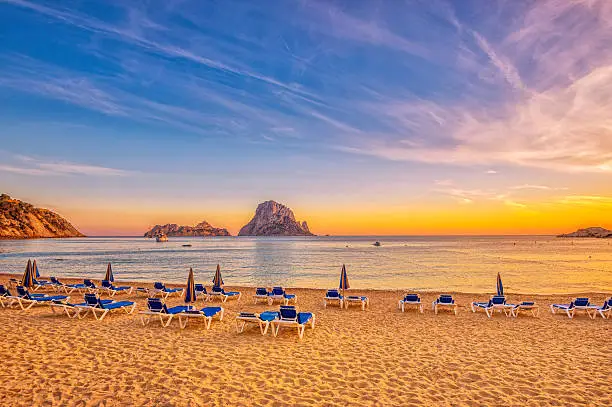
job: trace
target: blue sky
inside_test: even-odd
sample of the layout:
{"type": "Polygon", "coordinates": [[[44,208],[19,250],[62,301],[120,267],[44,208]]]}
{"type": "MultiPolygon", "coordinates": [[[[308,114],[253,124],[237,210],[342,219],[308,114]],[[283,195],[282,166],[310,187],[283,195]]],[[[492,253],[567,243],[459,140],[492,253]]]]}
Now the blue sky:
{"type": "Polygon", "coordinates": [[[273,198],[309,213],[331,208],[336,211],[358,202],[365,212],[380,207],[410,210],[415,202],[448,202],[448,207],[481,201],[517,208],[529,206],[531,202],[559,202],[569,196],[609,198],[603,191],[612,170],[612,95],[611,2],[602,1],[282,1],[42,1],[0,0],[0,171],[3,191],[72,214],[87,230],[124,231],[110,220],[98,225],[94,215],[78,212],[80,206],[113,208],[150,208],[140,223],[173,221],[170,209],[227,222],[231,215],[247,217],[258,201],[273,198]]]}

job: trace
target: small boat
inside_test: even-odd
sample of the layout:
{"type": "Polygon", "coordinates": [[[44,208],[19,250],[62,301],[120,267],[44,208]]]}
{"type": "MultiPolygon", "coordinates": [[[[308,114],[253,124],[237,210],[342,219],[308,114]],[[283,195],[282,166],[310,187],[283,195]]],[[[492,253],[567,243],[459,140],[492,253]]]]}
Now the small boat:
{"type": "Polygon", "coordinates": [[[378,241],[377,240],[374,244],[373,242],[373,246],[380,247],[381,245],[382,244],[378,241]]]}
{"type": "Polygon", "coordinates": [[[190,244],[183,244],[182,247],[192,247],[192,245],[190,244]]]}
{"type": "Polygon", "coordinates": [[[156,242],[166,242],[168,241],[168,237],[164,234],[162,234],[157,236],[156,237],[156,242]]]}

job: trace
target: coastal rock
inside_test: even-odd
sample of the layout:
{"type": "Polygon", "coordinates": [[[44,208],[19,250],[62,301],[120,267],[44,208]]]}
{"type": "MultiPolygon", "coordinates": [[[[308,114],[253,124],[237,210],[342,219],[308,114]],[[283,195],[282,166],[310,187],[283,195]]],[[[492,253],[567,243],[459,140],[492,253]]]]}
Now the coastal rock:
{"type": "Polygon", "coordinates": [[[47,209],[41,208],[36,208],[30,204],[16,199],[12,199],[9,195],[3,194],[0,197],[0,239],[18,239],[41,238],[85,237],[77,229],[61,216],[47,209]]]}
{"type": "Polygon", "coordinates": [[[164,235],[170,237],[179,237],[202,236],[206,237],[209,236],[231,236],[227,229],[214,227],[204,220],[195,226],[180,226],[176,224],[156,225],[144,234],[144,237],[150,238],[164,235]]]}
{"type": "Polygon", "coordinates": [[[254,216],[249,223],[241,228],[238,236],[314,236],[310,231],[306,222],[301,223],[296,220],[294,214],[291,209],[277,202],[271,200],[259,204],[257,208],[254,216]]]}
{"type": "Polygon", "coordinates": [[[558,235],[558,237],[573,238],[612,238],[612,231],[601,227],[588,227],[590,228],[580,229],[571,233],[558,235]]]}

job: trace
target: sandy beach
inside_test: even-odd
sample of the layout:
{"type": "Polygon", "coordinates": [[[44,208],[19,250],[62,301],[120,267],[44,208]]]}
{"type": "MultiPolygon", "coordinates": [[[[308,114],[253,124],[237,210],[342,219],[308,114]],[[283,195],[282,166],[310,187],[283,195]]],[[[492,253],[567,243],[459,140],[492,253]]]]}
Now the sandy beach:
{"type": "MultiPolygon", "coordinates": [[[[548,304],[571,301],[572,296],[528,296],[506,294],[510,302],[533,299],[541,306],[539,317],[524,316],[509,318],[499,314],[489,319],[482,313],[472,313],[468,306],[472,300],[487,299],[482,295],[455,294],[460,306],[458,316],[447,313],[435,315],[428,306],[437,294],[422,293],[426,313],[407,312],[403,314],[396,309],[403,291],[350,291],[370,296],[371,305],[368,310],[323,308],[324,290],[292,289],[287,291],[298,295],[298,310],[316,313],[316,329],[307,331],[303,340],[299,342],[294,330],[283,330],[276,339],[269,333],[263,337],[256,327],[239,334],[234,330],[237,311],[262,311],[279,307],[252,303],[253,288],[229,286],[244,293],[240,302],[225,302],[225,318],[207,331],[202,323],[191,323],[182,331],[175,321],[165,330],[157,322],[143,328],[137,312],[145,308],[145,298],[132,295],[115,298],[138,301],[135,315],[113,314],[100,323],[90,316],[80,321],[53,314],[48,307],[39,307],[26,311],[0,308],[0,325],[4,327],[0,353],[3,363],[0,387],[4,405],[19,406],[173,405],[186,406],[310,406],[485,406],[489,405],[528,406],[566,405],[597,406],[610,405],[609,366],[611,361],[610,322],[599,317],[594,320],[582,315],[573,318],[549,313],[548,304]]],[[[601,304],[607,295],[588,293],[593,303],[601,304]]],[[[170,297],[168,305],[180,305],[181,298],[170,297]]],[[[82,296],[73,292],[71,302],[80,302],[82,296]]],[[[0,283],[7,284],[9,275],[1,275],[0,283]]]]}

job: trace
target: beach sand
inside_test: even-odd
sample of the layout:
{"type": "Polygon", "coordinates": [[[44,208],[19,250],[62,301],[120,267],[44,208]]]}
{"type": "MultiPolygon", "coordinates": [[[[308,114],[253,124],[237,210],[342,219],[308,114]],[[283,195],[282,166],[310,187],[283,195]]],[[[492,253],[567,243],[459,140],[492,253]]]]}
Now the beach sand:
{"type": "MultiPolygon", "coordinates": [[[[461,306],[458,316],[447,313],[434,315],[429,305],[436,295],[432,293],[421,293],[426,306],[424,314],[398,312],[397,303],[404,292],[354,290],[350,293],[369,295],[371,303],[370,310],[322,308],[324,290],[292,289],[287,291],[298,294],[298,309],[316,313],[316,330],[307,329],[304,339],[299,342],[294,330],[283,330],[276,339],[269,333],[264,338],[256,327],[238,335],[235,330],[236,311],[260,311],[279,307],[252,303],[253,288],[226,287],[244,292],[241,301],[222,304],[227,312],[222,322],[214,321],[211,330],[205,330],[203,324],[190,322],[184,331],[175,322],[166,330],[154,322],[143,328],[138,315],[112,314],[99,323],[93,317],[77,320],[53,314],[47,306],[25,311],[0,308],[1,344],[0,392],[4,406],[93,406],[97,405],[172,406],[358,406],[545,406],[549,405],[608,406],[612,403],[609,372],[612,360],[611,321],[579,315],[572,320],[563,315],[552,316],[548,308],[551,302],[570,302],[571,296],[535,296],[507,295],[511,302],[534,298],[541,307],[539,318],[524,315],[514,319],[498,314],[489,320],[484,314],[468,312],[471,300],[486,299],[483,295],[456,294],[456,300],[461,306]]],[[[138,300],[138,311],[145,308],[145,297],[121,295],[114,298],[138,300]]],[[[598,304],[604,302],[604,294],[586,294],[598,304]]],[[[168,299],[168,305],[179,305],[180,297],[168,299]]],[[[80,302],[81,296],[73,292],[71,302],[80,302]]],[[[3,275],[0,282],[6,284],[9,275],[3,275]]]]}

